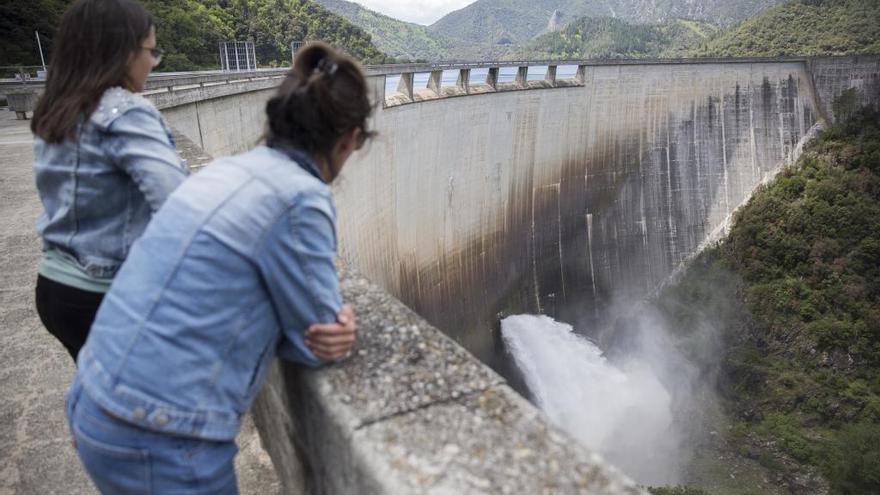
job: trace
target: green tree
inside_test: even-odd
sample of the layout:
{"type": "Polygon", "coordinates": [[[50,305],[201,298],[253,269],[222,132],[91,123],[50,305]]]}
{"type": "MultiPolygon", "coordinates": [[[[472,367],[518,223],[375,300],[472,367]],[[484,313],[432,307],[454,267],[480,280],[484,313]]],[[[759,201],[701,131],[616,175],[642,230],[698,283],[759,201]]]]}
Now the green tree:
{"type": "Polygon", "coordinates": [[[27,1],[5,0],[0,5],[0,31],[3,35],[0,39],[0,65],[4,66],[15,65],[40,65],[40,57],[34,31],[39,31],[43,50],[48,64],[56,30],[62,14],[71,1],[67,0],[37,0],[27,1]]]}
{"type": "Polygon", "coordinates": [[[219,42],[234,39],[233,15],[213,0],[144,0],[144,4],[154,17],[157,27],[157,43],[166,50],[167,56],[159,70],[171,71],[219,68],[219,42]]]}
{"type": "Polygon", "coordinates": [[[547,58],[566,59],[589,58],[624,58],[667,57],[682,56],[708,40],[710,35],[718,29],[711,24],[683,19],[676,19],[660,24],[630,24],[618,18],[600,17],[585,17],[573,21],[560,31],[544,34],[531,42],[518,56],[529,58],[547,58]]]}
{"type": "Polygon", "coordinates": [[[822,469],[836,494],[880,493],[880,235],[880,113],[864,109],[853,113],[852,120],[830,126],[807,146],[797,163],[783,171],[773,182],[755,192],[751,200],[736,213],[729,235],[717,246],[702,252],[687,270],[678,285],[665,289],[656,303],[677,333],[691,339],[703,330],[699,323],[708,313],[724,342],[724,358],[720,362],[693,360],[702,369],[720,371],[720,392],[730,419],[739,425],[728,440],[757,451],[763,466],[782,475],[799,475],[791,460],[822,469]]]}
{"type": "Polygon", "coordinates": [[[361,29],[352,25],[337,15],[312,2],[300,0],[229,0],[227,5],[234,18],[234,30],[239,40],[254,41],[257,58],[261,64],[271,64],[275,65],[289,63],[291,57],[290,46],[291,41],[302,41],[321,40],[337,47],[366,63],[383,63],[391,59],[374,47],[368,34],[361,29]]]}
{"type": "Polygon", "coordinates": [[[869,494],[880,493],[880,425],[868,423],[859,423],[844,427],[832,446],[825,470],[830,483],[836,493],[845,494],[869,494]]]}
{"type": "MultiPolygon", "coordinates": [[[[254,41],[259,65],[285,65],[290,63],[290,41],[323,40],[347,52],[366,63],[381,63],[390,61],[389,57],[375,48],[368,34],[338,16],[308,0],[142,0],[156,21],[158,44],[168,53],[158,70],[171,71],[208,69],[219,68],[219,41],[254,41]]],[[[5,0],[0,6],[0,27],[5,34],[0,42],[0,65],[39,65],[39,56],[33,31],[40,30],[44,51],[51,53],[52,40],[63,12],[71,2],[70,0],[50,0],[16,1],[5,0]]]]}
{"type": "Polygon", "coordinates": [[[721,33],[692,53],[696,56],[727,57],[760,56],[787,56],[802,55],[806,56],[880,53],[880,3],[875,0],[797,0],[768,10],[721,33]]]}

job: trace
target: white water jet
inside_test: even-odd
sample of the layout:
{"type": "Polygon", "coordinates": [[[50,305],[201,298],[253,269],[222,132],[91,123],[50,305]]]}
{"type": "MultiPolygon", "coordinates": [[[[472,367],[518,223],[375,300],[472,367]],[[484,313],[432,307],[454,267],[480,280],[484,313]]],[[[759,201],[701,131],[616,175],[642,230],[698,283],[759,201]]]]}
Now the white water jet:
{"type": "Polygon", "coordinates": [[[586,338],[574,333],[571,326],[542,315],[514,315],[501,320],[503,340],[523,374],[526,383],[537,403],[553,423],[642,483],[665,484],[677,482],[680,463],[678,441],[673,422],[671,394],[662,384],[648,363],[636,358],[626,359],[620,366],[610,363],[595,344],[586,338]]]}

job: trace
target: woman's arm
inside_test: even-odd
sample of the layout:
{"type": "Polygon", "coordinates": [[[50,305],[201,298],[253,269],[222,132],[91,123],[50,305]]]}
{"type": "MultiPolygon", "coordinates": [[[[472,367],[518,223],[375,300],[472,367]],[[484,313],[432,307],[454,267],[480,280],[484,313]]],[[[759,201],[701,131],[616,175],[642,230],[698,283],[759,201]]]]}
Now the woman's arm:
{"type": "Polygon", "coordinates": [[[265,239],[257,258],[264,281],[282,328],[283,336],[278,352],[280,357],[314,367],[321,365],[322,361],[312,351],[305,342],[305,330],[313,324],[334,324],[342,307],[342,303],[336,269],[336,242],[334,217],[328,192],[311,191],[301,195],[296,203],[275,225],[265,239]]]}
{"type": "Polygon", "coordinates": [[[148,109],[136,107],[128,110],[113,121],[106,131],[105,144],[112,160],[115,164],[129,175],[143,194],[153,213],[159,209],[171,193],[181,184],[188,174],[176,152],[175,148],[158,115],[148,109]]]}

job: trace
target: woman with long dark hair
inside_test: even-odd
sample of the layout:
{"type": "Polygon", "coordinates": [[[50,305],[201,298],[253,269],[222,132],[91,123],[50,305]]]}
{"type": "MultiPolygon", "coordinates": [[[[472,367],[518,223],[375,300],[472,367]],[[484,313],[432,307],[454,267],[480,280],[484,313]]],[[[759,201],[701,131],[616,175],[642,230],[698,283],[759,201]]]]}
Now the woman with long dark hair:
{"type": "Polygon", "coordinates": [[[276,95],[267,102],[268,132],[266,145],[237,156],[217,160],[174,192],[134,246],[100,308],[90,336],[79,357],[79,369],[67,397],[67,412],[81,461],[102,493],[237,493],[233,461],[241,416],[250,406],[275,355],[312,367],[345,357],[356,339],[352,309],[342,305],[336,269],[335,211],[329,187],[349,157],[372,135],[366,124],[372,109],[365,78],[356,62],[325,45],[315,43],[302,50],[276,95]]]}
{"type": "Polygon", "coordinates": [[[34,113],[31,128],[35,136],[34,165],[37,188],[45,211],[36,224],[44,244],[36,291],[37,310],[45,327],[63,344],[74,360],[86,339],[98,307],[135,239],[141,235],[150,219],[187,174],[178,157],[169,130],[156,108],[147,100],[139,96],[153,67],[159,63],[162,54],[156,45],[155,26],[149,13],[136,0],[78,0],[64,13],[55,41],[46,87],[34,113]]]}

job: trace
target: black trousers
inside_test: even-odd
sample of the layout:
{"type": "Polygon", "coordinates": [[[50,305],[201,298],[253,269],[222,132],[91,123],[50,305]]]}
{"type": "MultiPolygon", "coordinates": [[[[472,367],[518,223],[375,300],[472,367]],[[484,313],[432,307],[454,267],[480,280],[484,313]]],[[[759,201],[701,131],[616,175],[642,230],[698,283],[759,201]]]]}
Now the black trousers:
{"type": "Polygon", "coordinates": [[[61,342],[75,361],[80,350],[86,340],[88,333],[104,295],[103,293],[86,291],[56,282],[42,276],[38,276],[36,288],[36,301],[37,311],[43,324],[50,333],[61,342]]]}

